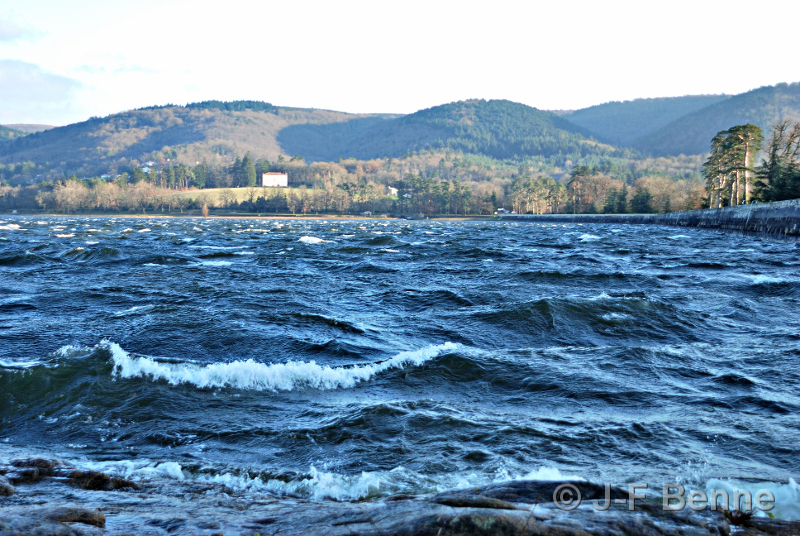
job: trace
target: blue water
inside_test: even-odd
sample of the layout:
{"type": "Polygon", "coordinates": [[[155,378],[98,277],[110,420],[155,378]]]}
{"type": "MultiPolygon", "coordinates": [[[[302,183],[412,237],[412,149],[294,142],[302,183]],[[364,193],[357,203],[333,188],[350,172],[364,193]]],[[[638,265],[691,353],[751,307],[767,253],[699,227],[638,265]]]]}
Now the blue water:
{"type": "Polygon", "coordinates": [[[732,235],[662,227],[484,222],[338,221],[18,217],[0,222],[0,449],[29,449],[140,478],[184,478],[218,483],[242,490],[325,498],[382,497],[396,492],[417,493],[519,477],[573,476],[612,483],[675,481],[703,483],[715,478],[786,483],[800,474],[800,366],[800,253],[796,245],[766,242],[732,235]]]}

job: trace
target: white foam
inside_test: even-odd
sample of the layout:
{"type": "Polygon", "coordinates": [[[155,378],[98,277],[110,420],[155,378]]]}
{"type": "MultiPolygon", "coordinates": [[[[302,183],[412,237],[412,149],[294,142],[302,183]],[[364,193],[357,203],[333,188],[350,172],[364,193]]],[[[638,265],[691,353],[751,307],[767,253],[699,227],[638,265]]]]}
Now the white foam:
{"type": "Polygon", "coordinates": [[[257,477],[251,478],[246,475],[241,476],[228,473],[217,475],[198,475],[197,481],[220,484],[228,488],[240,491],[259,492],[266,492],[277,495],[296,494],[317,499],[353,500],[370,497],[379,493],[381,485],[381,478],[375,473],[363,472],[359,475],[347,476],[318,470],[312,465],[308,478],[287,482],[275,479],[263,480],[257,477]]]}
{"type": "Polygon", "coordinates": [[[680,234],[678,235],[669,236],[668,238],[672,240],[687,239],[692,237],[685,235],[680,234]]]}
{"type": "Polygon", "coordinates": [[[611,312],[613,313],[607,313],[603,315],[602,316],[603,319],[607,321],[618,321],[623,320],[629,318],[629,315],[622,313],[617,313],[611,312]]]}
{"type": "Polygon", "coordinates": [[[137,232],[141,233],[144,233],[151,232],[151,229],[147,228],[143,228],[145,229],[141,229],[137,232]]]}
{"type": "Polygon", "coordinates": [[[587,234],[589,233],[584,233],[579,236],[579,239],[583,242],[593,241],[600,240],[601,237],[595,235],[587,234]]]}
{"type": "Polygon", "coordinates": [[[360,382],[368,380],[378,373],[391,369],[401,369],[408,365],[417,366],[447,351],[457,349],[458,345],[449,342],[441,345],[433,345],[416,350],[400,352],[390,359],[372,364],[348,367],[332,367],[311,362],[295,361],[271,364],[257,362],[252,359],[227,363],[215,363],[204,366],[190,363],[162,363],[148,357],[132,357],[115,343],[103,341],[99,346],[111,351],[115,374],[122,378],[144,377],[165,380],[174,385],[186,383],[202,388],[229,387],[252,390],[288,391],[303,387],[322,389],[351,388],[360,382]]]}
{"type": "Polygon", "coordinates": [[[24,230],[17,224],[9,223],[6,225],[0,225],[0,230],[24,230]]]}
{"type": "MultiPolygon", "coordinates": [[[[706,482],[705,492],[709,494],[712,490],[727,492],[730,508],[734,508],[734,495],[737,490],[748,491],[753,498],[759,491],[764,490],[771,491],[775,498],[774,508],[768,512],[772,517],[787,520],[800,520],[800,487],[794,479],[790,478],[787,484],[775,482],[737,482],[729,480],[711,479],[706,482]]],[[[756,509],[755,516],[766,517],[767,513],[756,509]]],[[[748,509],[752,508],[752,504],[745,504],[743,500],[739,507],[748,509]]],[[[688,491],[691,486],[686,486],[688,491]]],[[[718,499],[719,504],[722,499],[718,499]]]]}
{"type": "Polygon", "coordinates": [[[75,236],[74,234],[56,234],[55,236],[59,238],[71,238],[75,236]]]}
{"type": "Polygon", "coordinates": [[[308,244],[316,244],[323,243],[326,241],[317,237],[307,236],[302,236],[299,240],[299,242],[302,242],[308,244]]]}
{"type": "Polygon", "coordinates": [[[756,275],[745,275],[745,277],[751,279],[752,283],[756,285],[758,284],[771,283],[780,283],[786,280],[765,275],[758,274],[756,275]]]}
{"type": "Polygon", "coordinates": [[[529,480],[552,481],[563,481],[567,480],[578,481],[585,481],[585,478],[575,475],[570,475],[561,473],[558,468],[552,467],[542,466],[538,469],[534,470],[523,476],[517,477],[514,480],[529,480]]]}
{"type": "Polygon", "coordinates": [[[0,359],[0,368],[23,369],[33,368],[42,364],[42,362],[38,361],[8,361],[0,359]]]}
{"type": "Polygon", "coordinates": [[[215,260],[211,261],[202,261],[198,264],[205,266],[209,266],[220,267],[229,266],[233,263],[229,261],[219,260],[215,260]]]}

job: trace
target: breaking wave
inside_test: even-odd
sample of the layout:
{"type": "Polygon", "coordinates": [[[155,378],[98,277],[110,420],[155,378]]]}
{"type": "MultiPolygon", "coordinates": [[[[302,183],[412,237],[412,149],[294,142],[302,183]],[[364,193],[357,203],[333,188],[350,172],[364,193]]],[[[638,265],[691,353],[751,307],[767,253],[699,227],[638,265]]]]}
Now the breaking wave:
{"type": "Polygon", "coordinates": [[[115,343],[104,340],[100,345],[110,352],[114,367],[114,373],[123,378],[146,377],[165,380],[174,385],[186,383],[202,388],[215,388],[228,387],[250,390],[288,391],[303,387],[322,389],[351,388],[381,372],[392,369],[401,369],[408,365],[417,366],[446,352],[457,349],[458,345],[450,342],[439,345],[433,345],[416,350],[401,352],[384,361],[367,365],[346,367],[332,367],[314,362],[292,361],[285,363],[266,364],[252,360],[200,365],[189,363],[163,363],[148,357],[133,357],[115,343]]]}

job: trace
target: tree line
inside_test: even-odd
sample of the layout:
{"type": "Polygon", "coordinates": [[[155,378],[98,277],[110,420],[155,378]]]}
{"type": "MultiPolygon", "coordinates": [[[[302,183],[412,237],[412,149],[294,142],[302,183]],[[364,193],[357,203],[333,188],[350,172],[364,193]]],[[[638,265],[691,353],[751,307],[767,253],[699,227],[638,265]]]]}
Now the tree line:
{"type": "Polygon", "coordinates": [[[248,153],[228,164],[201,162],[192,167],[178,162],[145,170],[137,165],[114,177],[68,178],[26,186],[0,186],[0,209],[42,209],[60,212],[165,212],[203,209],[264,213],[353,213],[362,212],[408,214],[490,215],[500,207],[523,213],[583,213],[668,211],[674,209],[699,208],[705,195],[699,173],[700,163],[690,159],[655,159],[635,162],[602,158],[564,170],[545,159],[533,159],[515,164],[480,155],[445,150],[441,151],[421,151],[402,158],[383,158],[367,160],[341,159],[337,162],[307,162],[301,157],[279,157],[274,161],[254,160],[248,153]],[[256,187],[260,174],[268,170],[288,173],[291,188],[266,190],[256,187]]]}

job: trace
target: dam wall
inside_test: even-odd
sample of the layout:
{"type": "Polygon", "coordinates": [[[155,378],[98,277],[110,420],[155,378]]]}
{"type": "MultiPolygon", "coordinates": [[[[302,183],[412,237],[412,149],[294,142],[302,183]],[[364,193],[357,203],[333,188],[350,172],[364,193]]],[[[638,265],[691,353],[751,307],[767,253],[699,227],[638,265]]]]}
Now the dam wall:
{"type": "Polygon", "coordinates": [[[662,214],[564,214],[522,215],[516,214],[500,215],[500,220],[512,220],[536,222],[567,223],[598,223],[659,225],[727,231],[742,234],[758,235],[781,240],[797,240],[800,236],[800,199],[768,203],[756,203],[723,208],[673,212],[662,214]]]}

